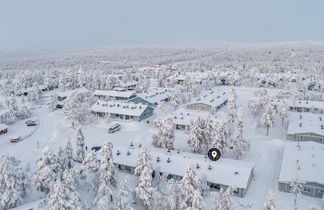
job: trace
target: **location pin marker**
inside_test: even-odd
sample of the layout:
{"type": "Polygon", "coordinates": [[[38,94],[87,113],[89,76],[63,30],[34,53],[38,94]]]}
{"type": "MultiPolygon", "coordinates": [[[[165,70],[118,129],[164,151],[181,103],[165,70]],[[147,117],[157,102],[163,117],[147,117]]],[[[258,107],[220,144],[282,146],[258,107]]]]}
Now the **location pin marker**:
{"type": "Polygon", "coordinates": [[[217,155],[217,152],[216,151],[212,151],[212,157],[215,159],[217,155]]]}
{"type": "Polygon", "coordinates": [[[208,152],[208,156],[211,161],[218,161],[221,157],[221,152],[216,148],[211,148],[208,152]]]}

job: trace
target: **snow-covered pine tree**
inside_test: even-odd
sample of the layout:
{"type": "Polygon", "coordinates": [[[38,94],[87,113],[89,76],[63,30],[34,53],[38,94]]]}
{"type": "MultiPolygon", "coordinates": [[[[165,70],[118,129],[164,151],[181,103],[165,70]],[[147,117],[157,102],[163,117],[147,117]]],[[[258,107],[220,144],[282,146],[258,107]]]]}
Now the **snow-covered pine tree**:
{"type": "Polygon", "coordinates": [[[263,208],[263,210],[274,210],[276,209],[276,205],[273,193],[270,191],[269,191],[265,202],[263,208]]]}
{"type": "Polygon", "coordinates": [[[274,113],[272,105],[269,102],[266,106],[265,111],[262,115],[259,121],[259,124],[263,127],[267,129],[267,137],[269,134],[269,127],[270,129],[273,125],[275,119],[274,118],[274,113]]]}
{"type": "Polygon", "coordinates": [[[233,201],[232,196],[235,189],[234,187],[227,187],[227,188],[222,194],[222,206],[224,210],[232,210],[233,208],[233,201]]]}
{"type": "Polygon", "coordinates": [[[208,123],[208,120],[204,119],[205,118],[198,117],[191,122],[189,135],[188,144],[190,147],[192,152],[196,153],[200,153],[205,149],[208,147],[206,146],[210,144],[210,127],[208,123]]]}
{"type": "Polygon", "coordinates": [[[117,179],[116,174],[117,176],[117,171],[113,163],[113,156],[112,151],[113,145],[109,142],[105,142],[102,147],[100,151],[101,153],[101,158],[99,171],[100,179],[101,183],[104,182],[107,184],[111,185],[112,187],[116,187],[117,185],[117,179]]]}
{"type": "Polygon", "coordinates": [[[138,185],[135,189],[136,197],[142,201],[143,205],[147,208],[151,208],[152,204],[154,189],[152,186],[152,170],[148,157],[147,150],[143,147],[140,152],[138,158],[137,165],[135,169],[135,175],[139,175],[139,181],[138,185]]]}
{"type": "Polygon", "coordinates": [[[232,120],[233,122],[235,117],[237,112],[236,107],[236,93],[234,87],[232,87],[228,98],[227,107],[227,112],[231,119],[231,122],[232,120]]]}
{"type": "Polygon", "coordinates": [[[205,194],[205,190],[206,192],[209,188],[207,181],[207,176],[203,175],[201,179],[199,179],[199,184],[198,188],[200,191],[202,196],[206,195],[205,194]]]}
{"type": "Polygon", "coordinates": [[[228,122],[226,121],[222,121],[224,122],[216,123],[215,124],[211,130],[210,139],[211,137],[211,143],[209,144],[209,148],[216,148],[220,150],[223,156],[224,155],[225,155],[229,147],[228,139],[229,137],[229,129],[228,122]]]}
{"type": "Polygon", "coordinates": [[[100,183],[98,192],[96,198],[94,202],[100,210],[109,209],[112,207],[113,203],[113,190],[117,185],[116,172],[117,174],[116,169],[113,163],[112,148],[112,144],[109,142],[105,142],[100,151],[101,153],[101,158],[99,172],[99,181],[100,183]]]}
{"type": "Polygon", "coordinates": [[[83,175],[85,178],[86,185],[87,187],[87,191],[92,194],[98,193],[97,192],[98,187],[99,185],[98,180],[98,176],[99,166],[100,168],[99,162],[96,156],[96,152],[94,151],[92,151],[88,154],[87,154],[82,164],[83,164],[83,175]]]}
{"type": "Polygon", "coordinates": [[[22,203],[25,193],[27,186],[27,174],[25,170],[20,166],[20,162],[13,157],[6,156],[2,155],[0,158],[0,209],[7,209],[16,207],[22,203]]]}
{"type": "Polygon", "coordinates": [[[221,192],[213,192],[211,193],[213,197],[213,199],[212,210],[221,210],[223,209],[222,202],[222,196],[221,192]]]}
{"type": "Polygon", "coordinates": [[[130,206],[128,197],[129,193],[128,193],[130,190],[127,185],[127,179],[124,179],[124,181],[122,181],[119,187],[119,191],[113,204],[113,210],[132,210],[134,209],[130,206]]]}
{"type": "Polygon", "coordinates": [[[200,190],[196,190],[193,192],[192,201],[191,207],[187,208],[187,210],[203,210],[204,208],[203,198],[202,197],[200,192],[198,191],[200,190]]]}
{"type": "Polygon", "coordinates": [[[36,82],[34,82],[32,87],[31,90],[32,91],[29,91],[27,98],[28,100],[34,103],[39,103],[41,96],[41,91],[38,86],[36,82]]]}
{"type": "Polygon", "coordinates": [[[85,140],[84,136],[80,127],[76,130],[76,159],[80,164],[84,160],[85,154],[85,140]]]}
{"type": "Polygon", "coordinates": [[[174,140],[175,136],[174,131],[174,125],[173,121],[171,117],[164,117],[162,120],[160,125],[158,129],[159,129],[157,133],[153,134],[153,142],[152,142],[154,146],[159,147],[165,148],[170,150],[174,149],[174,140]]]}
{"type": "Polygon", "coordinates": [[[193,203],[195,194],[192,192],[194,192],[198,191],[197,186],[198,188],[198,179],[195,171],[194,170],[193,166],[189,166],[187,169],[185,174],[181,180],[180,183],[179,198],[180,196],[179,202],[180,200],[179,209],[181,210],[185,210],[191,207],[193,207],[193,203]]]}
{"type": "Polygon", "coordinates": [[[74,163],[73,156],[73,149],[69,140],[66,146],[63,150],[60,147],[58,158],[58,162],[60,165],[61,170],[62,172],[66,169],[70,169],[72,168],[74,163]]]}
{"type": "Polygon", "coordinates": [[[57,159],[53,152],[51,151],[49,147],[45,147],[42,151],[42,153],[41,157],[37,162],[37,170],[35,179],[35,183],[38,191],[43,192],[45,192],[45,194],[48,194],[50,190],[51,185],[56,181],[58,177],[59,167],[57,159]]]}
{"type": "Polygon", "coordinates": [[[243,133],[243,127],[244,129],[243,120],[243,110],[241,106],[238,110],[237,116],[238,128],[239,133],[234,143],[234,151],[236,155],[237,158],[241,158],[246,152],[250,147],[250,144],[248,140],[244,138],[243,133]]]}
{"type": "Polygon", "coordinates": [[[166,196],[165,196],[160,192],[159,191],[155,191],[153,195],[153,200],[151,209],[158,210],[163,210],[167,209],[166,196]]]}
{"type": "Polygon", "coordinates": [[[287,101],[286,99],[282,99],[280,102],[280,104],[278,106],[278,111],[280,116],[282,120],[282,125],[284,125],[284,119],[287,118],[288,114],[288,108],[287,101]]]}
{"type": "Polygon", "coordinates": [[[178,210],[180,205],[180,196],[179,198],[180,192],[180,187],[179,183],[174,180],[175,179],[170,179],[168,182],[168,192],[167,205],[167,209],[174,210],[178,210]]]}

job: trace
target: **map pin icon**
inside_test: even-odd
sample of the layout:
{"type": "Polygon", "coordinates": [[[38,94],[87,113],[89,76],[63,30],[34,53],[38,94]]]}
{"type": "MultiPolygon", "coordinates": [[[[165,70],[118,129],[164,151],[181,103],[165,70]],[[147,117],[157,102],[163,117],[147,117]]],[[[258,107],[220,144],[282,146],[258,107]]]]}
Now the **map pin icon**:
{"type": "Polygon", "coordinates": [[[217,152],[216,151],[212,151],[212,157],[215,159],[217,155],[217,152]]]}

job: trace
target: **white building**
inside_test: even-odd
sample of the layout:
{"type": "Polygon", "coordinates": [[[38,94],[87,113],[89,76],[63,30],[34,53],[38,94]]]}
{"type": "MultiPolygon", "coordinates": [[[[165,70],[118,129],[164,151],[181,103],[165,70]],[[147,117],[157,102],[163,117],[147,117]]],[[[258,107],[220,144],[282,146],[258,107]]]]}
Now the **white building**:
{"type": "Polygon", "coordinates": [[[323,198],[324,186],[324,145],[314,142],[290,142],[286,143],[281,168],[279,179],[279,191],[290,192],[292,188],[292,183],[294,183],[297,177],[301,186],[301,193],[308,196],[323,198]]]}
{"type": "Polygon", "coordinates": [[[292,113],[291,111],[289,119],[289,125],[287,131],[287,139],[297,141],[314,141],[320,143],[324,143],[324,116],[323,114],[301,113],[292,113]]]}
{"type": "Polygon", "coordinates": [[[308,88],[306,89],[311,90],[320,91],[324,86],[324,80],[315,75],[310,75],[310,76],[306,78],[303,82],[303,84],[308,88]]]}
{"type": "Polygon", "coordinates": [[[108,117],[108,116],[114,119],[140,121],[149,117],[153,115],[153,108],[149,106],[146,105],[130,103],[113,101],[111,102],[107,102],[99,101],[91,107],[91,112],[96,115],[102,117],[108,117]]]}
{"type": "Polygon", "coordinates": [[[133,102],[137,104],[145,104],[153,107],[157,105],[161,102],[167,102],[170,100],[171,96],[171,95],[168,89],[166,88],[154,88],[148,90],[147,93],[137,94],[137,97],[130,99],[130,102],[133,102]]]}
{"type": "Polygon", "coordinates": [[[191,122],[199,117],[209,120],[210,123],[215,123],[221,120],[218,116],[214,115],[211,115],[207,112],[201,112],[192,110],[180,109],[174,112],[169,115],[172,119],[176,129],[180,130],[184,130],[188,131],[190,129],[191,123],[191,122]]]}
{"type": "Polygon", "coordinates": [[[214,112],[216,111],[227,104],[228,99],[228,95],[227,92],[223,91],[218,91],[210,90],[212,91],[207,91],[203,92],[200,97],[196,97],[189,103],[186,106],[187,109],[195,110],[200,111],[214,112]]]}
{"type": "MultiPolygon", "coordinates": [[[[164,174],[166,174],[169,179],[172,178],[179,181],[184,175],[188,166],[193,165],[195,168],[198,178],[206,177],[209,186],[213,189],[220,190],[221,188],[225,189],[229,186],[235,186],[237,189],[234,194],[241,197],[244,197],[252,179],[253,175],[254,163],[246,161],[227,159],[222,158],[218,161],[215,162],[210,160],[204,155],[190,153],[177,151],[168,151],[164,149],[154,148],[150,148],[149,154],[151,163],[154,171],[159,171],[164,174]]],[[[134,171],[140,150],[139,145],[135,145],[128,147],[116,147],[114,144],[113,150],[114,162],[118,169],[129,173],[134,174],[134,171]]]]}
{"type": "MultiPolygon", "coordinates": [[[[316,101],[300,100],[287,100],[287,104],[289,108],[289,111],[306,112],[311,112],[313,111],[317,113],[323,113],[324,111],[324,102],[320,101],[316,101]]],[[[271,102],[272,104],[275,108],[280,104],[281,100],[282,99],[271,99],[271,102]]]]}
{"type": "Polygon", "coordinates": [[[95,90],[93,94],[96,98],[104,100],[115,100],[126,101],[131,99],[135,97],[136,95],[134,91],[124,91],[106,90],[95,90]]]}

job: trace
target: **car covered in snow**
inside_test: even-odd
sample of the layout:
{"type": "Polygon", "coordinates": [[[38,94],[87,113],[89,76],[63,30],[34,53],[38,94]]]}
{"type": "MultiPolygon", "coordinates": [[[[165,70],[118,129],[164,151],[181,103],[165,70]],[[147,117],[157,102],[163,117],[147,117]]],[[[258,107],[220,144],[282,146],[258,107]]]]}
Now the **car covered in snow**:
{"type": "Polygon", "coordinates": [[[10,137],[9,138],[11,143],[17,143],[21,141],[23,139],[19,136],[12,136],[10,137]]]}
{"type": "Polygon", "coordinates": [[[37,121],[35,120],[28,120],[25,122],[26,126],[36,126],[37,125],[37,121]]]}
{"type": "Polygon", "coordinates": [[[121,125],[119,123],[115,123],[111,125],[108,130],[108,133],[114,133],[120,130],[121,129],[121,125]]]}

